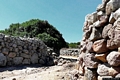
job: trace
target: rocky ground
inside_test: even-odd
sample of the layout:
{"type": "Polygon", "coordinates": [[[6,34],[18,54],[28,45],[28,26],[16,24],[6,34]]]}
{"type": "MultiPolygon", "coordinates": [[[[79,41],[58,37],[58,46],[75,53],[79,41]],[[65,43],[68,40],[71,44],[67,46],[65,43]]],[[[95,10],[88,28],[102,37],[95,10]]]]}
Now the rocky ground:
{"type": "Polygon", "coordinates": [[[47,66],[42,67],[39,65],[32,65],[16,66],[8,67],[0,68],[0,80],[70,80],[74,77],[71,75],[75,75],[76,77],[74,78],[78,78],[78,74],[76,75],[77,71],[75,70],[73,69],[75,69],[75,65],[76,59],[72,59],[68,58],[70,59],[64,58],[59,58],[55,60],[59,63],[57,65],[53,66],[49,66],[45,67],[47,66]]]}

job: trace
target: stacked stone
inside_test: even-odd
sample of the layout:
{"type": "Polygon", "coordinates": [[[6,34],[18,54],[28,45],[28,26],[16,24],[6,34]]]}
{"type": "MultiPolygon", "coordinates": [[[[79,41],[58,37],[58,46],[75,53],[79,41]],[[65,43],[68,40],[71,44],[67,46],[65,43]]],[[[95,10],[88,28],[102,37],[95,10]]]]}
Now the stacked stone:
{"type": "Polygon", "coordinates": [[[80,49],[76,48],[62,48],[60,51],[60,55],[67,56],[74,56],[78,57],[79,55],[80,49]]]}
{"type": "Polygon", "coordinates": [[[107,76],[109,78],[115,78],[120,77],[120,0],[102,0],[102,4],[98,5],[96,12],[91,13],[93,14],[89,14],[85,17],[85,21],[83,29],[84,35],[83,33],[83,38],[81,42],[81,47],[79,59],[79,63],[81,64],[81,60],[83,59],[83,63],[82,65],[86,66],[84,67],[83,67],[85,71],[84,74],[84,80],[103,80],[101,79],[107,76]]]}
{"type": "Polygon", "coordinates": [[[28,38],[14,37],[5,35],[0,33],[0,66],[6,66],[10,65],[8,66],[14,65],[29,64],[38,64],[45,65],[49,63],[50,62],[52,62],[49,60],[53,60],[49,57],[49,54],[47,52],[47,46],[40,40],[33,38],[28,38]]]}

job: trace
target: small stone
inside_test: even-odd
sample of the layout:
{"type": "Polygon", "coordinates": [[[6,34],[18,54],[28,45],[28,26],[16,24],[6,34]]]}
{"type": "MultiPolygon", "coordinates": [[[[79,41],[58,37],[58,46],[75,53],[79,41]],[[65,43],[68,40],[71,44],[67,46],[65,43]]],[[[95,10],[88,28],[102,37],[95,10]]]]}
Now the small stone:
{"type": "Polygon", "coordinates": [[[8,56],[11,58],[14,58],[16,55],[16,53],[14,52],[10,52],[8,56]]]}

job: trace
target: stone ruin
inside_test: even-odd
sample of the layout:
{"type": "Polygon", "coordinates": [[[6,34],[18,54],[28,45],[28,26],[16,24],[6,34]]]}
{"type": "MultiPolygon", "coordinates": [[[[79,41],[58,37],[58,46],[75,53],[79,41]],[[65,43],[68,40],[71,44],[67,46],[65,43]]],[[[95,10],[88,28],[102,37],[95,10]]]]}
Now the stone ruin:
{"type": "Polygon", "coordinates": [[[88,14],[85,18],[85,20],[83,29],[84,35],[83,33],[83,38],[81,42],[81,46],[80,53],[78,60],[78,67],[79,71],[82,71],[81,74],[84,75],[84,80],[101,80],[105,78],[116,78],[120,77],[120,0],[102,0],[102,4],[98,5],[97,10],[91,14],[88,14]]]}
{"type": "Polygon", "coordinates": [[[41,40],[33,38],[24,38],[18,37],[8,36],[0,33],[0,66],[9,66],[27,64],[33,64],[48,65],[53,65],[53,60],[52,58],[47,51],[47,47],[41,40]]]}
{"type": "Polygon", "coordinates": [[[60,51],[60,55],[65,56],[73,56],[78,57],[79,55],[80,49],[78,48],[62,48],[60,51]]]}

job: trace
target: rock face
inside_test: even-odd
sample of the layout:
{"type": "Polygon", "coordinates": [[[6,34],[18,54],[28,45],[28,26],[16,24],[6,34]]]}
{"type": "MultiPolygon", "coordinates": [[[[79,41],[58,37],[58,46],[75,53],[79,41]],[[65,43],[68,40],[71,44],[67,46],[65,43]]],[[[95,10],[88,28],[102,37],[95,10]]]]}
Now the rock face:
{"type": "Polygon", "coordinates": [[[47,51],[47,46],[40,40],[33,38],[28,38],[14,37],[5,35],[0,33],[0,66],[6,66],[10,65],[8,66],[14,65],[29,64],[39,64],[44,65],[42,64],[41,63],[42,60],[44,63],[45,66],[46,64],[47,66],[48,62],[52,62],[53,59],[50,59],[50,56],[47,51]]]}
{"type": "Polygon", "coordinates": [[[82,63],[79,63],[80,67],[81,67],[85,70],[84,74],[85,78],[85,80],[93,80],[94,75],[91,75],[94,71],[95,72],[99,75],[95,75],[99,77],[95,78],[97,80],[99,79],[100,80],[104,77],[102,76],[118,77],[120,73],[120,0],[102,0],[102,4],[98,5],[97,9],[96,11],[92,13],[87,15],[85,18],[85,20],[83,28],[83,38],[81,41],[80,55],[83,54],[85,55],[83,57],[79,56],[78,61],[82,63]],[[90,75],[89,77],[89,78],[85,76],[90,75]],[[84,67],[82,66],[80,65],[84,65],[84,67]],[[91,71],[91,73],[88,72],[91,71]],[[87,69],[84,68],[86,67],[87,69]]]}

